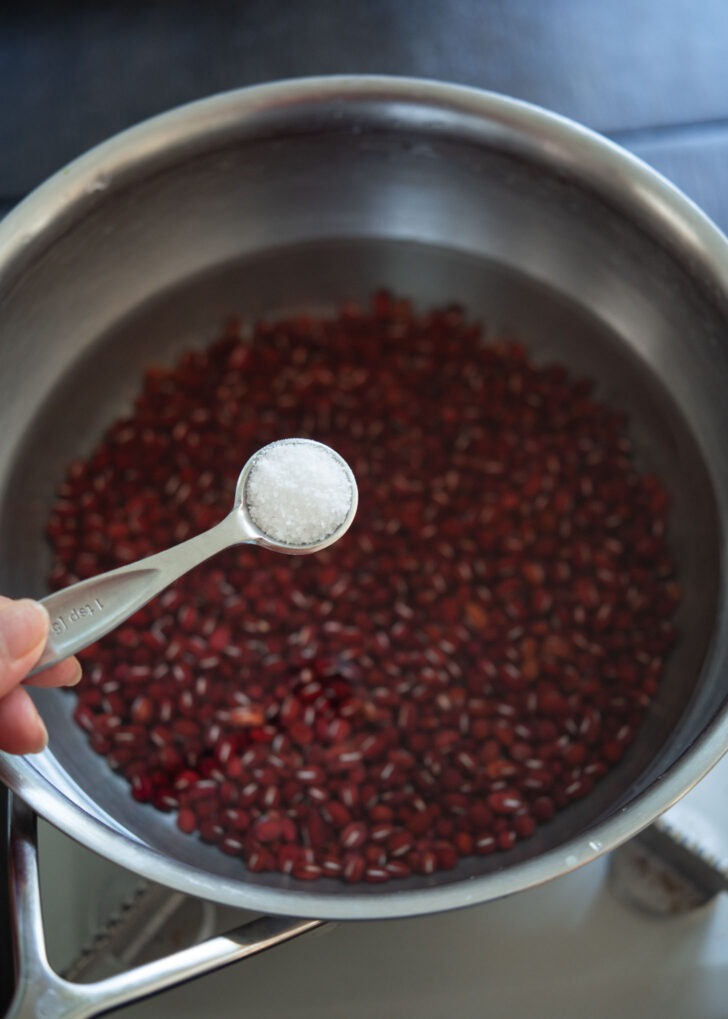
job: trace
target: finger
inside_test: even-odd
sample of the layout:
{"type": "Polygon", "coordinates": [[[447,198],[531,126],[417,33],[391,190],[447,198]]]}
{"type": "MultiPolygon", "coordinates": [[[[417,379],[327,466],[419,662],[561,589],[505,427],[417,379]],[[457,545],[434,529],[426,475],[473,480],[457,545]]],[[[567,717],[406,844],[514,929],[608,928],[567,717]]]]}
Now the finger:
{"type": "MultiPolygon", "coordinates": [[[[76,685],[82,677],[82,668],[77,658],[71,657],[29,679],[24,680],[25,684],[41,687],[70,687],[76,685]]],[[[0,595],[0,613],[3,608],[14,604],[14,600],[6,596],[0,595]]]]}
{"type": "Polygon", "coordinates": [[[19,684],[39,658],[47,640],[49,629],[49,618],[44,606],[27,598],[15,601],[5,601],[0,606],[0,698],[4,697],[7,693],[19,684]]]}
{"type": "Polygon", "coordinates": [[[0,749],[13,754],[21,754],[38,753],[44,749],[48,741],[47,730],[35,706],[26,690],[17,687],[0,701],[0,749]]]}
{"type": "Polygon", "coordinates": [[[74,657],[65,660],[25,680],[24,684],[39,687],[71,687],[77,684],[82,677],[82,670],[80,662],[74,657]]]}

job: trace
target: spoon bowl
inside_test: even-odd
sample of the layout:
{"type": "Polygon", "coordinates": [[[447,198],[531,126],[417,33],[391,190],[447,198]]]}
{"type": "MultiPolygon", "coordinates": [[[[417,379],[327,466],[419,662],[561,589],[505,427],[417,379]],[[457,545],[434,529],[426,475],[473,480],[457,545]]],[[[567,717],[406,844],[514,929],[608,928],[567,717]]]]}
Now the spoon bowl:
{"type": "Polygon", "coordinates": [[[290,438],[268,444],[252,456],[244,466],[237,481],[235,499],[242,526],[252,535],[251,542],[270,550],[290,555],[305,555],[320,551],[337,541],[349,528],[357,511],[358,501],[358,492],[355,478],[351,469],[344,459],[329,446],[309,439],[290,438]],[[283,540],[271,533],[271,528],[263,529],[258,521],[253,520],[250,510],[251,500],[250,483],[255,470],[262,461],[268,460],[280,451],[295,451],[299,448],[310,454],[315,454],[319,460],[333,468],[335,472],[332,477],[347,490],[348,506],[345,513],[338,516],[333,527],[326,528],[315,540],[298,543],[283,540]]]}

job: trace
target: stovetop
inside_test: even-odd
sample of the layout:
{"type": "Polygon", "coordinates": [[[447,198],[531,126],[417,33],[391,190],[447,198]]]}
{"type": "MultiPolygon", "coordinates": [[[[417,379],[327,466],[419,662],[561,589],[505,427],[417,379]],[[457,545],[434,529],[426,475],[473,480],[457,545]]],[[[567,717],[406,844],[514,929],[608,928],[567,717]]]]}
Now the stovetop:
{"type": "MultiPolygon", "coordinates": [[[[723,894],[692,912],[658,916],[626,904],[612,892],[610,858],[604,858],[539,888],[478,907],[412,920],[331,924],[266,953],[117,1012],[128,1019],[158,1019],[208,1016],[265,1019],[385,1019],[412,1015],[425,1019],[475,1019],[484,1015],[514,1019],[612,1019],[616,1016],[638,1016],[642,1019],[724,1019],[728,1013],[728,896],[723,894]]],[[[63,972],[138,883],[136,877],[99,858],[43,824],[40,841],[41,878],[50,961],[63,972]]],[[[709,855],[728,860],[728,757],[666,816],[700,842],[709,855]]],[[[172,942],[228,930],[242,922],[243,913],[206,904],[165,935],[172,942]]]]}

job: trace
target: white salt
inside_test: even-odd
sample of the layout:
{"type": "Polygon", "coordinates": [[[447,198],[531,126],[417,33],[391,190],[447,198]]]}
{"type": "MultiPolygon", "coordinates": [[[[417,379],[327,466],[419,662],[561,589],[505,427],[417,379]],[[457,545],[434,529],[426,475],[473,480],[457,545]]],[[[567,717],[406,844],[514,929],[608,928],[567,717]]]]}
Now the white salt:
{"type": "Polygon", "coordinates": [[[329,537],[343,524],[350,512],[354,495],[350,476],[344,462],[329,448],[313,441],[292,439],[273,443],[263,449],[255,458],[247,481],[245,500],[250,518],[267,537],[282,544],[305,547],[315,545],[329,537]]]}

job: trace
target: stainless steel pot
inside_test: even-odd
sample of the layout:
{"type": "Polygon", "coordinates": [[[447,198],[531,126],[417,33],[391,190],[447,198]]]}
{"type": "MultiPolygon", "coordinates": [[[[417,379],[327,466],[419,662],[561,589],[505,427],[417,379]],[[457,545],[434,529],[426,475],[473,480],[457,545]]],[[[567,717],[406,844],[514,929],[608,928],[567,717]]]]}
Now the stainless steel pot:
{"type": "Polygon", "coordinates": [[[463,862],[455,871],[378,887],[319,882],[309,888],[281,876],[247,874],[238,862],[176,831],[172,819],[131,802],[125,787],[90,750],[70,719],[71,697],[52,690],[37,693],[52,739],[40,757],[1,758],[0,777],[38,813],[93,850],[136,872],[194,895],[267,913],[342,919],[406,916],[463,906],[522,890],[579,866],[639,832],[699,780],[721,756],[727,741],[725,563],[723,527],[728,501],[728,242],[695,207],[657,174],[607,141],[557,116],[507,98],[443,84],[390,78],[325,78],[279,83],[215,97],[156,118],[102,145],[58,174],[9,215],[0,228],[0,421],[5,439],[0,450],[0,589],[11,594],[42,594],[48,563],[42,532],[52,493],[70,456],[86,451],[132,396],[142,366],[209,339],[232,311],[249,317],[363,297],[382,284],[428,305],[456,299],[490,326],[507,328],[527,341],[537,358],[556,357],[597,378],[603,397],[629,413],[642,462],[666,478],[674,491],[673,539],[686,594],[679,621],[682,636],[652,714],[629,757],[590,795],[509,854],[463,862]]]}

